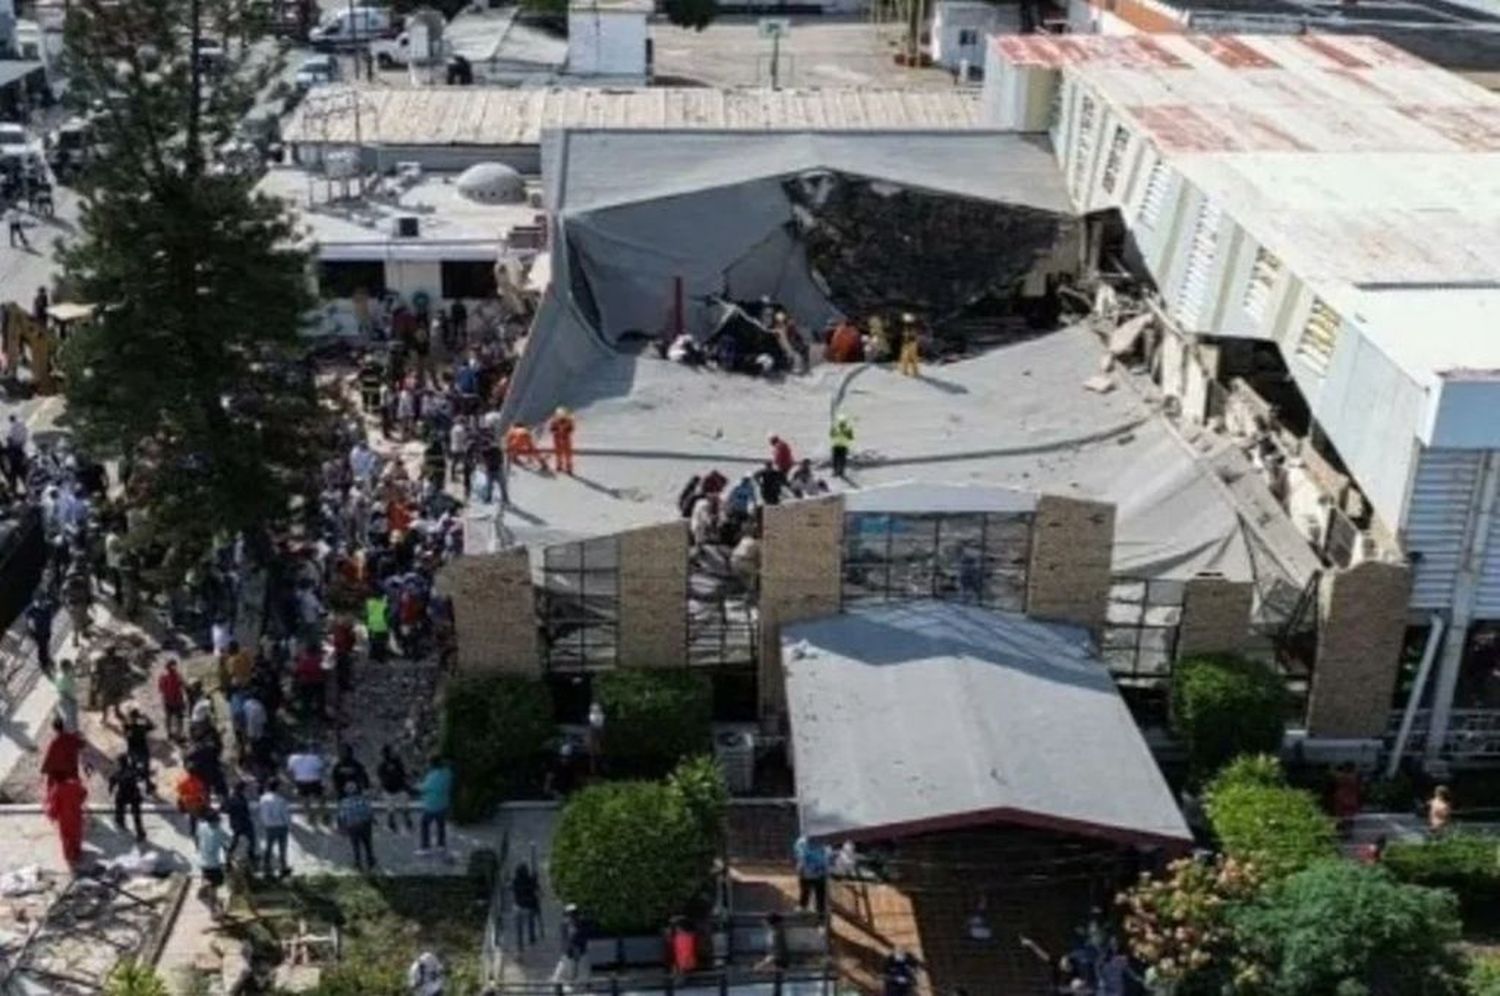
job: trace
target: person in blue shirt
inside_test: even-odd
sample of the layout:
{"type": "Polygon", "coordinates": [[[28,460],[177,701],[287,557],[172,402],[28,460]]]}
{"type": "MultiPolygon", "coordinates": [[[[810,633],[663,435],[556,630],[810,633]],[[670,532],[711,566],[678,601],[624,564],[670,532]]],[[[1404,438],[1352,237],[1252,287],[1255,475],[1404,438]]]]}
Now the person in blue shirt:
{"type": "Polygon", "coordinates": [[[435,827],[436,846],[439,851],[446,851],[446,822],[452,798],[454,775],[445,758],[439,755],[432,758],[428,769],[419,787],[422,809],[420,820],[420,846],[417,853],[421,854],[430,852],[431,832],[435,827]]]}
{"type": "Polygon", "coordinates": [[[820,916],[826,912],[827,896],[827,882],[830,860],[829,850],[826,844],[811,840],[803,834],[796,841],[794,847],[794,859],[799,885],[799,908],[807,909],[811,900],[820,916]]]}

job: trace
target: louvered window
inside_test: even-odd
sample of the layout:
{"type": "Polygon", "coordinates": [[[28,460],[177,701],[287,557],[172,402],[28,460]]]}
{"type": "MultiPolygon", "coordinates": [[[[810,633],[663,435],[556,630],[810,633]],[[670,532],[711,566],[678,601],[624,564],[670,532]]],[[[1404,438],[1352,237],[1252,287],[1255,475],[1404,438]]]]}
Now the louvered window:
{"type": "Polygon", "coordinates": [[[1193,233],[1188,265],[1177,299],[1177,318],[1188,331],[1198,331],[1208,302],[1211,282],[1216,262],[1218,233],[1223,211],[1212,202],[1205,200],[1199,212],[1193,233]]]}
{"type": "Polygon", "coordinates": [[[1257,323],[1261,323],[1264,319],[1277,281],[1282,269],[1282,264],[1278,257],[1264,248],[1258,248],[1246,288],[1243,304],[1246,314],[1257,323]]]}
{"type": "Polygon", "coordinates": [[[1122,126],[1115,127],[1102,179],[1102,188],[1105,193],[1112,194],[1116,187],[1125,152],[1129,142],[1129,132],[1122,126]]]}
{"type": "Polygon", "coordinates": [[[1325,376],[1330,364],[1337,342],[1341,318],[1334,310],[1322,301],[1315,299],[1297,345],[1296,354],[1319,376],[1325,376]]]}
{"type": "Polygon", "coordinates": [[[1154,227],[1158,222],[1165,204],[1168,182],[1167,168],[1163,162],[1159,160],[1152,165],[1141,206],[1139,219],[1142,224],[1154,227]]]}
{"type": "Polygon", "coordinates": [[[1086,177],[1093,147],[1093,134],[1096,116],[1096,103],[1090,96],[1084,95],[1081,102],[1080,119],[1074,153],[1072,180],[1073,191],[1083,194],[1082,185],[1086,177]]]}

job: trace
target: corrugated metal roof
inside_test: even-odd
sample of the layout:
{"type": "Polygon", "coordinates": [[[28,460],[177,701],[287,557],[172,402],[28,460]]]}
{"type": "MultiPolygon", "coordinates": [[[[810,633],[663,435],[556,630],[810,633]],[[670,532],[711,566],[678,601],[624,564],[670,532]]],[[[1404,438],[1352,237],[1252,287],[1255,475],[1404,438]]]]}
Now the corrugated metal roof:
{"type": "MultiPolygon", "coordinates": [[[[365,144],[455,146],[537,145],[543,129],[569,127],[612,129],[823,130],[981,130],[978,93],[972,90],[801,90],[665,88],[579,88],[567,87],[512,89],[428,86],[424,87],[359,87],[361,110],[360,130],[365,144]]],[[[283,130],[286,142],[351,144],[355,133],[353,113],[330,115],[309,112],[306,103],[293,113],[283,130]]]]}
{"type": "Polygon", "coordinates": [[[1122,843],[1184,846],[1192,837],[1134,720],[1084,630],[966,605],[921,601],[865,608],[783,627],[782,644],[801,828],[806,834],[832,841],[882,839],[978,825],[1015,824],[1100,837],[1122,843]]]}

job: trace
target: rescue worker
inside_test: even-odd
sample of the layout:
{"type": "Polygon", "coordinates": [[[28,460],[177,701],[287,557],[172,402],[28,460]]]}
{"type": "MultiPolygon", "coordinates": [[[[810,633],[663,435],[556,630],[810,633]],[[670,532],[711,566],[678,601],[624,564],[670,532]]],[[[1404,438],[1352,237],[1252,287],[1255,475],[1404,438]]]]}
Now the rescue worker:
{"type": "Polygon", "coordinates": [[[558,473],[573,475],[573,435],[576,427],[574,419],[566,407],[558,407],[554,415],[547,425],[553,440],[555,457],[558,473]]]}
{"type": "Polygon", "coordinates": [[[425,478],[433,483],[436,488],[441,490],[446,480],[447,472],[447,460],[442,440],[439,432],[433,431],[425,448],[423,459],[423,473],[425,478]]]}
{"type": "Polygon", "coordinates": [[[912,377],[919,376],[919,349],[918,332],[915,317],[909,313],[903,316],[903,325],[902,340],[898,365],[899,372],[903,375],[912,377]]]}
{"type": "Polygon", "coordinates": [[[505,433],[505,456],[514,465],[519,465],[522,460],[534,460],[540,470],[545,471],[549,469],[545,456],[537,447],[531,430],[526,426],[518,423],[510,427],[505,433]]]}
{"type": "Polygon", "coordinates": [[[88,792],[78,778],[70,778],[53,784],[48,788],[46,800],[46,812],[49,818],[57,824],[64,857],[70,868],[75,867],[81,859],[84,833],[84,819],[83,806],[88,792]]]}
{"type": "Polygon", "coordinates": [[[854,440],[854,431],[849,417],[844,414],[838,414],[830,431],[831,454],[833,472],[836,477],[844,478],[849,454],[854,440]]]}
{"type": "Polygon", "coordinates": [[[771,434],[768,439],[771,450],[770,462],[784,477],[789,476],[794,467],[796,462],[790,446],[787,442],[775,434],[771,434]]]}

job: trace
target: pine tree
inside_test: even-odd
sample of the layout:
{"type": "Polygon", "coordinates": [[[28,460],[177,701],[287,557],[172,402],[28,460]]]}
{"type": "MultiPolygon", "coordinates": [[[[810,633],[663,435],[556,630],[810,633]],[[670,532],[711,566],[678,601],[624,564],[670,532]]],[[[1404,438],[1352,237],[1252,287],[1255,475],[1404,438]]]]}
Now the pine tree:
{"type": "Polygon", "coordinates": [[[97,306],[95,321],[67,342],[63,357],[69,420],[79,447],[99,459],[119,459],[130,471],[126,500],[134,511],[129,544],[173,551],[171,561],[183,569],[219,535],[268,527],[287,516],[292,497],[305,489],[316,467],[322,421],[313,378],[298,333],[311,302],[305,275],[307,257],[293,247],[297,232],[283,204],[253,192],[254,178],[210,168],[210,151],[229,138],[262,79],[242,58],[212,77],[194,56],[205,22],[236,38],[244,35],[231,0],[74,0],[66,23],[71,102],[93,115],[101,147],[81,179],[83,206],[79,235],[63,255],[65,278],[78,297],[97,306]]]}

